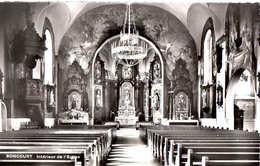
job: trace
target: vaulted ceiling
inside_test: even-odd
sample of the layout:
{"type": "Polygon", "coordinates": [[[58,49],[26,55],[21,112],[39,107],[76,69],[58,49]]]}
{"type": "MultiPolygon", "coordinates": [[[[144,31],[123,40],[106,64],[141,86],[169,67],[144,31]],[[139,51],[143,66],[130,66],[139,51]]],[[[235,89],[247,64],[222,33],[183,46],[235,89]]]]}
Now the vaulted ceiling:
{"type": "MultiPolygon", "coordinates": [[[[216,40],[224,33],[225,25],[225,19],[228,3],[169,3],[147,3],[132,3],[135,4],[139,4],[158,7],[167,11],[179,19],[188,30],[195,42],[197,50],[197,54],[200,55],[201,40],[202,32],[205,24],[210,16],[213,20],[216,40]]],[[[49,19],[52,25],[55,38],[55,53],[58,54],[59,47],[62,39],[65,34],[69,29],[74,22],[85,13],[89,11],[98,7],[109,5],[116,5],[120,4],[123,5],[127,5],[127,3],[112,2],[85,2],[50,2],[34,3],[30,3],[31,9],[35,12],[33,16],[33,20],[35,23],[35,27],[38,33],[42,35],[43,25],[46,17],[49,19]]]]}

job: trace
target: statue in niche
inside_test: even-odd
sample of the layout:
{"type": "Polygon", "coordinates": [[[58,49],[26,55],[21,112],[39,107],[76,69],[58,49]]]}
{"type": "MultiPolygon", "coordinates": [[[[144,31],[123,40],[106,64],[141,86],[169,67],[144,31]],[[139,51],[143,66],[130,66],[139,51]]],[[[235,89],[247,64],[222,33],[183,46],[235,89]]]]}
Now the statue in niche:
{"type": "Polygon", "coordinates": [[[95,99],[96,103],[96,107],[101,107],[102,106],[101,101],[101,91],[102,90],[98,89],[96,91],[96,101],[95,99]]]}
{"type": "Polygon", "coordinates": [[[186,111],[186,100],[184,95],[182,94],[180,94],[178,99],[177,108],[178,111],[186,111]]]}
{"type": "Polygon", "coordinates": [[[130,96],[131,98],[130,94],[130,90],[128,89],[127,89],[124,91],[125,95],[124,102],[124,106],[131,106],[131,101],[130,96]]]}
{"type": "Polygon", "coordinates": [[[50,92],[50,97],[49,95],[50,99],[49,105],[54,106],[55,101],[54,100],[54,94],[52,89],[50,92]]]}
{"type": "Polygon", "coordinates": [[[202,108],[206,108],[207,106],[207,91],[204,89],[203,88],[202,95],[202,108]]]}
{"type": "Polygon", "coordinates": [[[156,61],[154,65],[154,79],[160,78],[160,65],[158,61],[156,61]]]}
{"type": "Polygon", "coordinates": [[[100,61],[97,61],[95,64],[96,73],[95,74],[95,78],[97,79],[101,79],[101,65],[100,61]]]}
{"type": "Polygon", "coordinates": [[[71,109],[76,109],[77,105],[77,99],[75,95],[72,96],[71,109]]]}
{"type": "Polygon", "coordinates": [[[153,97],[153,107],[158,109],[160,106],[160,101],[158,92],[156,92],[153,97]]]}

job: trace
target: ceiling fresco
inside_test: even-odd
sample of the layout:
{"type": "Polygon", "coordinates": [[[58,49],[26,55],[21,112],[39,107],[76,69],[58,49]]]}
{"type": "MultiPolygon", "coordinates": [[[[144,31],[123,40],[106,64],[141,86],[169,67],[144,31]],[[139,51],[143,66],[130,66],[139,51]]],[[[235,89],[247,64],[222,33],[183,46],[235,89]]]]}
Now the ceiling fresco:
{"type": "MultiPolygon", "coordinates": [[[[119,34],[123,26],[126,5],[108,5],[96,8],[82,15],[69,29],[62,39],[59,51],[59,64],[62,69],[69,65],[76,59],[82,67],[86,75],[90,70],[89,63],[92,59],[96,49],[107,39],[115,35],[119,34]]],[[[158,46],[165,59],[166,65],[166,72],[169,79],[171,79],[171,72],[175,67],[175,60],[181,58],[187,62],[187,67],[192,75],[196,76],[197,60],[195,44],[193,39],[184,25],[174,16],[168,12],[162,9],[157,7],[139,4],[141,5],[133,5],[135,23],[140,35],[148,39],[158,46]]]]}

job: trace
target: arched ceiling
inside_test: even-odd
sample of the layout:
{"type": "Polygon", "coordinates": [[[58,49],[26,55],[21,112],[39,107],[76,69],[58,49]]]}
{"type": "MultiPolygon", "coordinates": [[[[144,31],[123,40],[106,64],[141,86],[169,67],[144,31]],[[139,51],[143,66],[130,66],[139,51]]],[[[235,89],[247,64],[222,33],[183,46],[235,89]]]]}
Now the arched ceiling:
{"type": "MultiPolygon", "coordinates": [[[[212,17],[214,26],[216,39],[218,39],[224,33],[224,29],[226,12],[228,5],[227,3],[176,3],[172,2],[162,3],[152,3],[146,2],[144,3],[133,3],[136,4],[140,4],[154,6],[161,8],[169,12],[179,19],[188,30],[191,35],[194,39],[196,46],[197,50],[197,54],[200,54],[201,36],[205,23],[209,17],[212,17]]],[[[82,15],[87,12],[97,7],[114,4],[127,4],[127,2],[122,3],[118,2],[83,2],[59,2],[37,3],[30,3],[32,11],[35,12],[34,17],[35,26],[38,33],[42,35],[42,28],[44,23],[45,17],[48,17],[52,25],[54,33],[55,39],[55,54],[58,54],[59,47],[62,39],[64,35],[68,30],[73,23],[82,15]]]]}

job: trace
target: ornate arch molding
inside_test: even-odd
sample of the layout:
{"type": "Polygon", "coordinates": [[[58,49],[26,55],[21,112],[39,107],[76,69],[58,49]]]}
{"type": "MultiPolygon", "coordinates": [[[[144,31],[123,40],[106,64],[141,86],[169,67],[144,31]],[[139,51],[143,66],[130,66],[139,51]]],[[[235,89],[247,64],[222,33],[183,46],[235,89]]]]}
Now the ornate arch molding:
{"type": "MultiPolygon", "coordinates": [[[[150,40],[149,39],[142,36],[139,36],[139,40],[140,39],[144,41],[148,44],[150,48],[148,49],[154,49],[156,54],[157,54],[161,63],[161,72],[162,76],[161,83],[161,90],[164,91],[165,91],[164,79],[165,71],[165,60],[160,50],[156,44],[155,44],[150,40]]],[[[105,45],[114,40],[120,37],[120,34],[119,34],[107,39],[97,48],[95,52],[92,60],[92,64],[95,64],[96,60],[98,57],[99,53],[105,45]]],[[[95,67],[96,66],[92,65],[92,89],[96,88],[95,87],[94,77],[95,73],[95,67]]],[[[162,94],[161,99],[162,106],[160,107],[162,111],[166,110],[165,109],[165,94],[162,94]]],[[[95,113],[95,109],[94,102],[92,102],[92,116],[93,114],[92,122],[90,123],[94,124],[94,119],[95,119],[94,115],[95,113]]],[[[95,93],[96,92],[92,91],[92,101],[95,101],[95,93]]],[[[144,65],[148,65],[150,63],[147,61],[145,61],[144,65]]],[[[161,116],[161,120],[163,117],[163,112],[162,112],[160,116],[161,116]]],[[[116,66],[116,63],[115,64],[116,66]]]]}

